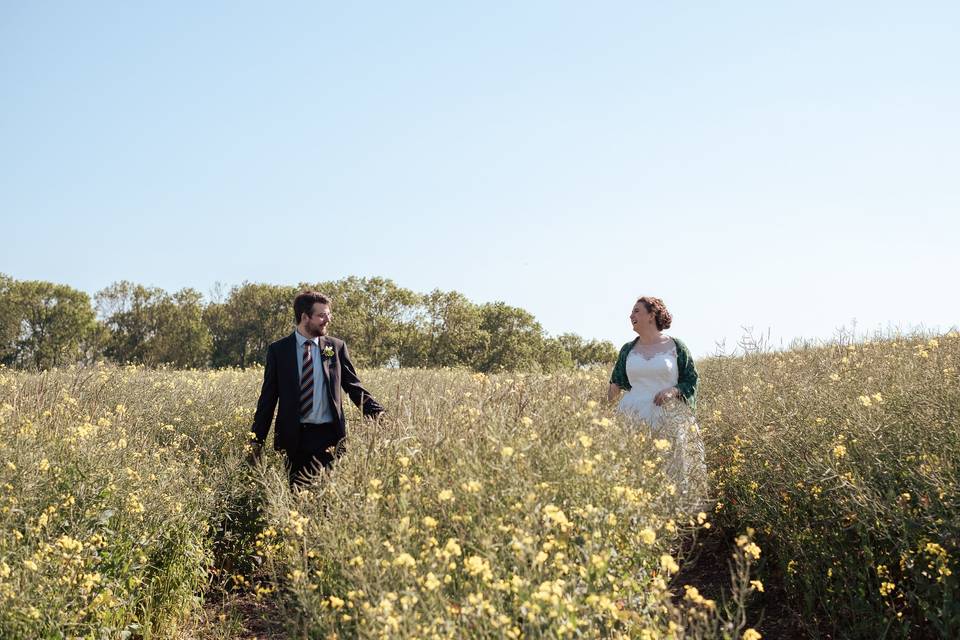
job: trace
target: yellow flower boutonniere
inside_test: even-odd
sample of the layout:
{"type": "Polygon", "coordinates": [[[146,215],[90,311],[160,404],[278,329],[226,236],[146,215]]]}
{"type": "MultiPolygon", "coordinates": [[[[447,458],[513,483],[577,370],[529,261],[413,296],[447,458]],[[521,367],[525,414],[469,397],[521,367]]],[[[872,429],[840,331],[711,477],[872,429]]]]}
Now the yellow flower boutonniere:
{"type": "Polygon", "coordinates": [[[322,351],[322,355],[327,358],[332,358],[334,355],[334,349],[330,346],[326,346],[322,351]]]}

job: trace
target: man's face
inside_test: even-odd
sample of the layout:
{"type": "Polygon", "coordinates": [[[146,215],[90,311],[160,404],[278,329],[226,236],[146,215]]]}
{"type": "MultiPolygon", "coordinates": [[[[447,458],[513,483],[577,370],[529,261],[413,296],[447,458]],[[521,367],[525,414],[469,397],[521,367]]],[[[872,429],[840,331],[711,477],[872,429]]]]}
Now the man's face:
{"type": "Polygon", "coordinates": [[[303,329],[305,334],[312,337],[319,336],[323,336],[327,334],[327,328],[332,316],[332,312],[329,304],[319,303],[314,303],[309,315],[309,317],[302,317],[302,321],[303,329]]]}

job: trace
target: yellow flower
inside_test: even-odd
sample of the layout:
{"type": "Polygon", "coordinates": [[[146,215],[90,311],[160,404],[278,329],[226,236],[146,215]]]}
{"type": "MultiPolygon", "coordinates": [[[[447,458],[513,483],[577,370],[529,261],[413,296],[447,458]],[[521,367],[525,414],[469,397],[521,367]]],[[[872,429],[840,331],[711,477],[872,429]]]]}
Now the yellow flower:
{"type": "Polygon", "coordinates": [[[466,482],[461,485],[461,488],[465,491],[469,493],[478,493],[482,487],[481,483],[475,480],[471,480],[466,482]]]}
{"type": "Polygon", "coordinates": [[[515,452],[513,448],[509,446],[504,446],[501,450],[501,456],[504,458],[508,458],[514,455],[515,452]]]}
{"type": "Polygon", "coordinates": [[[48,471],[50,467],[49,461],[45,458],[43,458],[38,465],[39,471],[44,472],[48,471]]]}
{"type": "Polygon", "coordinates": [[[432,591],[439,587],[441,583],[431,571],[423,580],[423,585],[427,590],[432,591]]]}
{"type": "Polygon", "coordinates": [[[543,512],[548,522],[552,522],[558,525],[562,531],[566,531],[571,525],[564,512],[553,504],[549,504],[543,507],[543,512]]]}
{"type": "Polygon", "coordinates": [[[453,492],[448,489],[443,489],[438,494],[438,499],[442,502],[451,501],[454,499],[453,492]]]}
{"type": "Polygon", "coordinates": [[[834,457],[838,459],[845,458],[847,451],[845,445],[839,444],[834,447],[833,452],[834,457]]]}
{"type": "Polygon", "coordinates": [[[869,407],[873,404],[869,396],[865,395],[861,395],[858,399],[861,404],[865,407],[869,407]]]}
{"type": "Polygon", "coordinates": [[[670,574],[675,573],[679,570],[679,566],[671,555],[667,554],[662,554],[660,558],[660,566],[664,572],[670,574]]]}
{"type": "Polygon", "coordinates": [[[882,596],[886,596],[890,594],[896,587],[895,583],[889,581],[885,581],[881,583],[879,590],[882,596]]]}
{"type": "Polygon", "coordinates": [[[488,561],[478,556],[474,555],[467,558],[464,562],[464,567],[471,576],[480,576],[485,580],[489,580],[492,578],[492,574],[488,561]]]}
{"type": "Polygon", "coordinates": [[[640,537],[643,543],[649,545],[653,545],[656,539],[656,533],[650,528],[648,527],[643,529],[640,533],[640,537]]]}
{"type": "Polygon", "coordinates": [[[742,640],[761,640],[762,637],[761,634],[752,628],[747,628],[744,632],[742,636],[742,640]]]}
{"type": "Polygon", "coordinates": [[[393,566],[408,568],[414,568],[416,565],[416,561],[409,553],[403,552],[396,556],[393,562],[393,566]]]}
{"type": "Polygon", "coordinates": [[[430,529],[436,528],[438,525],[438,521],[430,516],[426,516],[421,520],[424,526],[430,529]]]}
{"type": "Polygon", "coordinates": [[[744,551],[747,555],[752,556],[754,560],[759,559],[761,554],[761,550],[759,546],[752,542],[743,547],[744,551]]]}
{"type": "Polygon", "coordinates": [[[653,442],[655,447],[658,451],[665,451],[670,449],[671,445],[669,440],[663,439],[658,439],[653,442]]]}
{"type": "Polygon", "coordinates": [[[334,596],[330,596],[329,599],[330,606],[335,609],[339,609],[343,607],[345,603],[344,599],[334,596]]]}
{"type": "Polygon", "coordinates": [[[444,551],[447,556],[460,556],[462,552],[461,548],[456,538],[449,538],[445,544],[444,551]]]}
{"type": "Polygon", "coordinates": [[[760,592],[764,592],[764,588],[763,583],[759,580],[751,580],[750,583],[754,588],[755,589],[760,592]]]}
{"type": "Polygon", "coordinates": [[[592,438],[587,435],[580,435],[578,439],[580,443],[583,448],[588,449],[592,446],[593,442],[592,438]]]}

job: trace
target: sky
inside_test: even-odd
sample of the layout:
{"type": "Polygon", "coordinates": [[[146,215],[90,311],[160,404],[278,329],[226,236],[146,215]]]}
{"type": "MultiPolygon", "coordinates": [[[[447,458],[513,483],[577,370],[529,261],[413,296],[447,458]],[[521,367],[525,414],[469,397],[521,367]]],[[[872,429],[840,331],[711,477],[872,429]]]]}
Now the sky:
{"type": "Polygon", "coordinates": [[[777,347],[798,339],[830,339],[840,331],[945,330],[960,324],[960,298],[956,294],[960,232],[960,2],[656,2],[329,2],[1,3],[0,18],[0,272],[18,279],[54,281],[92,293],[120,279],[173,290],[255,282],[293,284],[359,276],[384,276],[413,291],[458,290],[477,303],[499,300],[527,309],[554,335],[568,331],[621,344],[633,336],[627,316],[638,295],[661,296],[675,318],[669,333],[683,339],[698,356],[732,350],[748,327],[777,347]]]}

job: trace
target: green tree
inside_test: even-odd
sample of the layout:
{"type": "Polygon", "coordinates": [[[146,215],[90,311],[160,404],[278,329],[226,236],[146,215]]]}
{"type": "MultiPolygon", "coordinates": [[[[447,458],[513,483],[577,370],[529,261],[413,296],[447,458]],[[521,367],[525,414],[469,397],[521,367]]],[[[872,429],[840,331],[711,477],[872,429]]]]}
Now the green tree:
{"type": "Polygon", "coordinates": [[[185,288],[171,295],[160,288],[140,286],[124,280],[113,284],[97,293],[96,298],[98,311],[109,334],[105,342],[104,352],[107,357],[122,363],[131,362],[150,366],[169,365],[181,368],[206,366],[209,362],[212,348],[212,340],[209,329],[203,322],[203,306],[202,295],[194,289],[185,288]]]}
{"type": "Polygon", "coordinates": [[[544,339],[542,327],[529,312],[502,302],[485,303],[480,307],[481,317],[481,330],[486,347],[477,357],[473,364],[474,368],[483,372],[493,372],[505,370],[533,370],[539,368],[539,362],[543,348],[544,339]]]}
{"type": "Polygon", "coordinates": [[[543,339],[542,346],[539,354],[538,363],[541,370],[546,371],[556,371],[562,369],[568,369],[573,367],[574,362],[570,352],[566,349],[558,338],[553,337],[543,339]]]}
{"type": "Polygon", "coordinates": [[[17,339],[19,335],[20,319],[13,301],[13,289],[15,282],[12,278],[4,274],[0,274],[0,363],[11,365],[15,362],[17,343],[17,339]]]}
{"type": "Polygon", "coordinates": [[[489,336],[481,327],[483,317],[479,307],[471,302],[462,294],[456,291],[448,292],[435,290],[422,298],[421,304],[423,309],[419,330],[421,350],[419,365],[429,367],[450,367],[470,365],[475,362],[486,352],[489,336]]]}
{"type": "Polygon", "coordinates": [[[14,366],[42,369],[70,364],[78,361],[84,357],[83,347],[96,329],[96,320],[89,296],[85,293],[64,285],[41,281],[18,281],[6,278],[0,282],[0,321],[3,325],[3,361],[14,366]]]}
{"type": "Polygon", "coordinates": [[[586,340],[580,336],[572,333],[566,333],[555,338],[559,343],[570,355],[573,365],[580,367],[587,366],[612,364],[616,359],[618,351],[610,341],[586,340]]]}
{"type": "Polygon", "coordinates": [[[203,321],[203,297],[197,290],[186,288],[171,295],[165,295],[158,301],[153,310],[156,332],[150,346],[147,364],[168,364],[178,368],[197,368],[205,366],[209,363],[212,352],[212,335],[203,321]]]}
{"type": "Polygon", "coordinates": [[[358,366],[377,367],[388,365],[398,366],[402,363],[401,355],[415,345],[418,340],[416,326],[420,311],[419,304],[420,296],[409,290],[398,286],[391,280],[379,277],[363,278],[353,276],[340,280],[312,285],[302,284],[301,288],[318,290],[331,298],[333,314],[330,333],[347,341],[350,347],[351,357],[358,366]]]}
{"type": "Polygon", "coordinates": [[[120,281],[112,284],[96,293],[95,297],[97,313],[110,334],[103,349],[107,358],[120,363],[147,363],[150,341],[154,338],[156,329],[153,314],[153,310],[165,293],[162,289],[142,286],[128,281],[120,281]]]}
{"type": "Polygon", "coordinates": [[[203,320],[212,337],[212,364],[217,367],[228,366],[247,367],[264,361],[266,350],[270,343],[292,332],[295,325],[294,321],[293,302],[299,290],[297,287],[245,282],[241,285],[233,287],[224,301],[210,304],[204,309],[203,320]]]}

